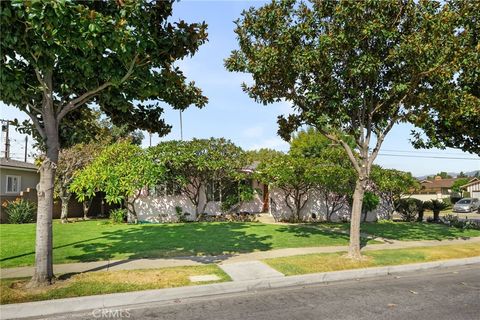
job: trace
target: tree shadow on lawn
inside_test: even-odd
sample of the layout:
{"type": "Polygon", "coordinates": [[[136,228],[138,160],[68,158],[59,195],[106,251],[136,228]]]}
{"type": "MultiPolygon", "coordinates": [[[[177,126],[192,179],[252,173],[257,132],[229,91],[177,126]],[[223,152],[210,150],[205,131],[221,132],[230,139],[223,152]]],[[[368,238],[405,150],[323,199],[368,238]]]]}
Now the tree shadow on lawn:
{"type": "Polygon", "coordinates": [[[440,240],[455,239],[459,238],[464,239],[468,239],[472,236],[480,236],[480,232],[476,235],[474,230],[465,230],[438,224],[430,223],[408,222],[391,222],[387,223],[362,223],[361,228],[362,232],[375,236],[395,240],[440,240]]]}
{"type": "MultiPolygon", "coordinates": [[[[282,232],[286,232],[293,233],[295,237],[301,237],[322,236],[329,239],[332,243],[329,245],[333,246],[342,245],[347,245],[349,241],[349,233],[336,232],[335,230],[327,230],[323,229],[315,228],[315,226],[307,225],[303,226],[299,225],[297,226],[285,226],[276,230],[282,232]],[[342,243],[338,242],[343,239],[342,243]]],[[[361,237],[360,242],[361,247],[364,247],[368,242],[372,240],[367,238],[361,237]]]]}
{"type": "Polygon", "coordinates": [[[175,257],[179,259],[187,257],[198,257],[197,262],[212,263],[212,259],[205,256],[227,255],[257,251],[264,251],[272,249],[272,244],[268,241],[273,237],[269,235],[262,235],[248,234],[244,231],[252,225],[241,223],[215,224],[200,223],[190,223],[174,225],[138,225],[125,229],[102,233],[102,241],[76,244],[73,246],[80,254],[67,256],[66,259],[77,261],[96,261],[103,260],[163,258],[175,257]]]}
{"type": "Polygon", "coordinates": [[[136,225],[125,229],[102,233],[102,240],[74,245],[76,255],[67,256],[67,260],[78,261],[90,261],[130,259],[151,259],[160,258],[191,259],[201,263],[210,263],[219,262],[235,254],[270,250],[274,249],[325,245],[348,245],[348,235],[311,228],[298,226],[275,226],[247,223],[186,223],[188,224],[152,225],[136,225]]]}
{"type": "MultiPolygon", "coordinates": [[[[99,236],[101,237],[92,238],[74,242],[53,247],[53,250],[57,249],[64,248],[71,246],[74,246],[78,244],[88,242],[94,240],[102,239],[106,237],[102,236],[99,236]]],[[[2,262],[15,259],[24,257],[32,255],[35,255],[35,251],[31,251],[31,252],[24,253],[13,256],[11,256],[3,258],[0,259],[0,262],[2,262]]]]}

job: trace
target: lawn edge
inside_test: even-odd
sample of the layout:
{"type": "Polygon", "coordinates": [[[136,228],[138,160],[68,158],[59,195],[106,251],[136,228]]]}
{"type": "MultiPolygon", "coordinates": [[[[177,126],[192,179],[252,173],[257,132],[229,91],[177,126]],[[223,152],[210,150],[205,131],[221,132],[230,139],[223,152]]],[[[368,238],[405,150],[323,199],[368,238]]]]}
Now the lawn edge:
{"type": "Polygon", "coordinates": [[[233,282],[227,282],[204,285],[130,292],[62,299],[3,305],[0,308],[1,319],[7,319],[46,316],[70,312],[85,312],[96,309],[117,308],[124,310],[134,306],[149,303],[154,303],[164,305],[186,299],[213,297],[226,294],[244,293],[253,291],[311,285],[336,281],[358,279],[392,275],[397,273],[429,269],[439,269],[476,264],[480,264],[480,257],[454,259],[412,264],[337,271],[264,279],[233,282]]]}

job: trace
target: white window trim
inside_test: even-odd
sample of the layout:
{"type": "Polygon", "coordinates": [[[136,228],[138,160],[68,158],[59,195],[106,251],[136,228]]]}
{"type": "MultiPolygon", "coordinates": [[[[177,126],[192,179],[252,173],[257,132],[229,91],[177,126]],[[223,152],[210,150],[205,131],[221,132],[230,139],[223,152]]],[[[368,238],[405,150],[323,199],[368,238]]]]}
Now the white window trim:
{"type": "Polygon", "coordinates": [[[13,175],[6,175],[6,179],[5,184],[6,182],[5,189],[5,193],[8,194],[20,194],[21,190],[21,176],[13,175]],[[9,191],[8,188],[8,179],[10,178],[17,178],[17,191],[9,191]]]}

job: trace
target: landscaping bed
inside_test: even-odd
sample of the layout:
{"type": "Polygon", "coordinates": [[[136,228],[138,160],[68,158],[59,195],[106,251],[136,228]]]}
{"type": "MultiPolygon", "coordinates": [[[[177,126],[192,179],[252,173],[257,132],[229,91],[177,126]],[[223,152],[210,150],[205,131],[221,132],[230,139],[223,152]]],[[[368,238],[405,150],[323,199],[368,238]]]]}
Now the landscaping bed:
{"type": "Polygon", "coordinates": [[[472,244],[448,245],[444,246],[422,247],[399,249],[364,251],[363,254],[364,259],[357,261],[352,260],[346,257],[346,252],[303,255],[268,259],[262,260],[267,264],[273,268],[287,275],[295,275],[322,272],[326,272],[361,268],[374,267],[426,262],[440,260],[480,256],[480,246],[477,242],[472,244]]]}
{"type": "Polygon", "coordinates": [[[30,289],[24,288],[30,278],[14,279],[4,279],[0,281],[0,304],[6,304],[55,299],[125,292],[195,285],[230,281],[229,276],[223,272],[220,268],[215,265],[205,265],[203,266],[194,266],[141,270],[117,271],[93,272],[59,276],[57,280],[53,285],[46,288],[30,289]],[[189,276],[212,275],[218,276],[219,280],[213,281],[191,282],[189,276]]]}

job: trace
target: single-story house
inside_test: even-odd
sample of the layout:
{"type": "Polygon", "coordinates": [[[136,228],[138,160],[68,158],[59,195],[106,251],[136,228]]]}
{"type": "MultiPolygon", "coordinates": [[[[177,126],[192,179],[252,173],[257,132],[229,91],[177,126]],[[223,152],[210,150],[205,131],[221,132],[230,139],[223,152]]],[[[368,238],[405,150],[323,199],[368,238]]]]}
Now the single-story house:
{"type": "Polygon", "coordinates": [[[411,198],[415,198],[423,201],[434,200],[438,200],[442,199],[449,198],[453,195],[455,195],[452,191],[452,187],[457,178],[444,178],[437,176],[432,180],[424,180],[420,181],[421,189],[417,192],[411,195],[411,198]]]}
{"type": "MultiPolygon", "coordinates": [[[[178,221],[178,212],[187,213],[187,220],[196,220],[196,212],[212,215],[218,215],[223,213],[221,206],[224,196],[214,181],[209,181],[200,190],[200,200],[197,208],[187,196],[174,186],[164,185],[142,191],[134,204],[138,221],[155,223],[170,222],[178,221]]],[[[249,179],[243,182],[250,184],[255,192],[253,200],[243,203],[235,208],[234,212],[255,214],[260,213],[268,213],[278,221],[287,219],[293,214],[291,209],[285,204],[285,195],[283,191],[262,183],[253,179],[249,179]]],[[[308,194],[308,199],[300,213],[302,219],[306,221],[324,219],[325,205],[322,196],[319,192],[313,191],[308,194]]],[[[332,217],[333,222],[349,219],[350,209],[349,205],[345,204],[342,209],[335,213],[332,217]]],[[[383,208],[367,214],[367,221],[374,221],[387,217],[383,208]]],[[[242,172],[251,173],[255,170],[257,163],[242,169],[242,172]]]]}
{"type": "Polygon", "coordinates": [[[480,199],[480,179],[476,178],[471,179],[467,184],[462,186],[461,188],[469,193],[471,198],[476,198],[480,199]]]}
{"type": "MultiPolygon", "coordinates": [[[[13,201],[20,198],[30,201],[37,204],[37,195],[36,188],[40,178],[37,166],[31,163],[10,159],[0,158],[0,203],[2,204],[6,201],[13,201]]],[[[83,217],[83,206],[72,197],[69,204],[69,217],[83,217]]],[[[90,215],[96,215],[108,209],[107,205],[102,203],[102,196],[98,195],[93,201],[90,210],[90,215]]],[[[57,199],[54,204],[53,213],[53,218],[60,218],[61,212],[61,203],[57,199]]],[[[8,222],[8,218],[7,213],[4,207],[0,205],[0,223],[4,223],[8,222]]]]}
{"type": "MultiPolygon", "coordinates": [[[[35,192],[35,202],[36,200],[36,186],[39,181],[39,176],[38,169],[34,164],[26,162],[3,158],[0,158],[0,196],[2,205],[5,201],[12,201],[19,197],[24,197],[28,195],[29,199],[35,192]]],[[[7,218],[4,206],[1,207],[0,219],[1,223],[6,222],[7,218]]]]}

